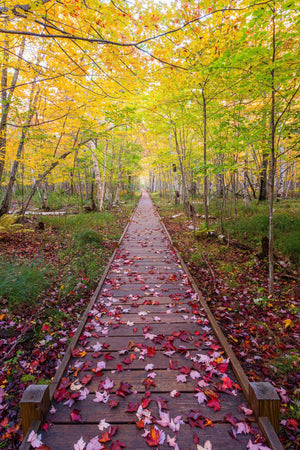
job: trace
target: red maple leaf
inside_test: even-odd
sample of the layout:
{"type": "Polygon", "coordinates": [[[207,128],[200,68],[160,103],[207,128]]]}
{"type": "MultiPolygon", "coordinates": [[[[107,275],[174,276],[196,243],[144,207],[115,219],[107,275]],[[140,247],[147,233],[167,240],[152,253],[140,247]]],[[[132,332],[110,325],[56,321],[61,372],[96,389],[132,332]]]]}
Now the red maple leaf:
{"type": "Polygon", "coordinates": [[[79,410],[75,408],[74,408],[71,414],[70,415],[72,422],[80,422],[80,423],[82,422],[82,418],[80,414],[80,410],[79,410]]]}
{"type": "Polygon", "coordinates": [[[139,403],[130,402],[128,403],[128,407],[126,411],[127,412],[136,412],[139,406],[139,403]]]}
{"type": "Polygon", "coordinates": [[[110,450],[121,450],[121,449],[126,447],[127,446],[123,444],[123,443],[118,440],[117,440],[111,444],[110,450]]]}
{"type": "Polygon", "coordinates": [[[214,412],[218,411],[218,409],[219,411],[221,407],[220,404],[219,399],[215,397],[210,397],[210,399],[207,403],[206,406],[210,407],[214,409],[214,412]]]}
{"type": "Polygon", "coordinates": [[[234,417],[233,417],[231,413],[228,413],[224,418],[224,420],[230,423],[236,428],[236,423],[237,425],[238,419],[234,417]]]}
{"type": "Polygon", "coordinates": [[[110,437],[114,436],[116,433],[118,429],[118,426],[112,426],[110,427],[108,432],[110,437]]]}
{"type": "Polygon", "coordinates": [[[131,394],[130,388],[131,390],[132,385],[128,384],[130,383],[125,383],[121,382],[119,388],[116,390],[116,394],[125,398],[127,394],[128,395],[131,394]]]}
{"type": "Polygon", "coordinates": [[[119,401],[111,400],[110,402],[109,400],[109,405],[111,409],[117,407],[119,403],[119,401]]]}
{"type": "Polygon", "coordinates": [[[104,431],[104,432],[99,440],[99,441],[103,443],[108,442],[111,440],[111,439],[107,431],[104,431]]]}
{"type": "Polygon", "coordinates": [[[205,422],[203,422],[207,419],[201,414],[201,411],[195,410],[191,410],[191,411],[188,416],[188,420],[191,427],[191,428],[196,427],[198,427],[202,429],[205,429],[205,422]]]}
{"type": "Polygon", "coordinates": [[[151,447],[157,446],[159,443],[160,438],[160,434],[159,430],[152,426],[151,426],[149,435],[148,435],[146,439],[146,443],[151,447]]]}
{"type": "Polygon", "coordinates": [[[146,399],[145,397],[142,401],[142,405],[143,409],[147,408],[147,407],[150,403],[152,400],[149,398],[146,399]]]}
{"type": "Polygon", "coordinates": [[[92,377],[93,376],[89,374],[85,374],[87,375],[84,375],[82,379],[81,378],[80,382],[85,385],[89,383],[91,381],[92,377]]]}
{"type": "Polygon", "coordinates": [[[169,409],[167,404],[168,400],[163,399],[163,398],[158,396],[156,399],[157,404],[160,409],[169,409]]]}
{"type": "Polygon", "coordinates": [[[148,357],[152,357],[156,354],[156,350],[155,347],[151,347],[147,346],[147,355],[148,357]]]}

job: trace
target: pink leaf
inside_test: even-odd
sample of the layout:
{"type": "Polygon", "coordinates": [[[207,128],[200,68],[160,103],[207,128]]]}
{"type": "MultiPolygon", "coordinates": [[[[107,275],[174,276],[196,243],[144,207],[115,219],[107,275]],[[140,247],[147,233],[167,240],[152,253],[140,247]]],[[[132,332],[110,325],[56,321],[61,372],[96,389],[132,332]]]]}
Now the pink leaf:
{"type": "Polygon", "coordinates": [[[82,436],[78,441],[78,442],[74,444],[74,450],[84,450],[84,449],[86,445],[86,444],[83,439],[82,436]]]}

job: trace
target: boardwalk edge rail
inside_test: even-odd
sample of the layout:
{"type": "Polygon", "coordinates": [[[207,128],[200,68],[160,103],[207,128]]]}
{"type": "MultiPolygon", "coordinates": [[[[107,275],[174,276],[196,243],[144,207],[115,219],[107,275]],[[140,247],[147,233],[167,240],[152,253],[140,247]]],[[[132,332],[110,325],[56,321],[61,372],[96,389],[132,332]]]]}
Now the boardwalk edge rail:
{"type": "Polygon", "coordinates": [[[178,258],[183,269],[187,275],[194,290],[198,294],[199,301],[207,316],[214,331],[230,362],[232,368],[243,392],[253,411],[261,431],[268,443],[269,447],[273,450],[284,450],[278,436],[279,430],[280,400],[275,388],[268,382],[249,382],[248,378],[245,372],[237,358],[233,350],[222,331],[189,270],[181,256],[166,227],[156,208],[156,212],[172,246],[178,258]]]}
{"type": "Polygon", "coordinates": [[[71,356],[71,352],[75,347],[88,318],[88,314],[92,309],[96,301],[101,290],[111,265],[116,255],[118,249],[131,222],[136,210],[136,206],[127,223],[119,240],[115,244],[115,248],[109,260],[93,295],[79,323],[76,331],[55,374],[53,379],[49,385],[37,385],[33,384],[28,386],[24,392],[20,402],[21,420],[24,438],[18,450],[28,450],[32,448],[28,440],[29,435],[33,431],[37,433],[45,419],[53,399],[54,393],[59,384],[64,372],[68,366],[71,356]]]}

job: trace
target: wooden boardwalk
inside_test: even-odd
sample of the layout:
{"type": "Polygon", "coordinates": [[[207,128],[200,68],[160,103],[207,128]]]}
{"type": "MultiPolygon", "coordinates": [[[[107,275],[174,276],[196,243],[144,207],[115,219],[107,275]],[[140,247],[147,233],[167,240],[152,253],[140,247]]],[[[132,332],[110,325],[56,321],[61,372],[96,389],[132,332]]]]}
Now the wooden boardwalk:
{"type": "Polygon", "coordinates": [[[246,402],[224,353],[211,328],[208,320],[166,234],[148,195],[144,191],[141,199],[108,273],[107,277],[72,354],[68,367],[56,392],[41,436],[42,442],[53,450],[71,450],[78,441],[77,448],[138,449],[156,448],[163,449],[195,449],[209,440],[213,449],[246,449],[250,438],[254,443],[258,433],[258,427],[246,406],[246,402]],[[86,447],[78,445],[84,441],[87,445],[94,437],[96,444],[86,447]]]}

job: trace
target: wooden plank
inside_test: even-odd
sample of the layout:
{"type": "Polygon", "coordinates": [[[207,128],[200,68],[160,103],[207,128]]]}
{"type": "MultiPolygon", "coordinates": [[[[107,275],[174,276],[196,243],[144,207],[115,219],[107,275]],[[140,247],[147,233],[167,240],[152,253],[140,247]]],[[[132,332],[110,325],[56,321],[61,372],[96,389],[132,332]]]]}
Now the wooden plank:
{"type": "MultiPolygon", "coordinates": [[[[186,382],[177,382],[177,377],[179,374],[178,370],[154,370],[157,375],[154,381],[155,386],[148,386],[143,384],[147,377],[147,372],[140,370],[132,370],[128,369],[121,372],[115,372],[103,375],[100,377],[96,376],[93,372],[84,372],[84,375],[92,375],[93,378],[87,386],[89,390],[93,393],[97,391],[101,382],[105,380],[106,375],[114,382],[114,389],[119,388],[121,382],[125,383],[126,382],[132,385],[132,391],[136,391],[142,393],[151,388],[151,392],[162,392],[169,393],[174,390],[182,392],[194,392],[195,387],[197,386],[197,382],[188,377],[186,382]]],[[[214,375],[212,377],[212,382],[221,381],[221,377],[214,375]]],[[[80,375],[78,379],[82,378],[80,375]]]]}
{"type": "MultiPolygon", "coordinates": [[[[229,434],[232,428],[230,424],[224,424],[220,423],[212,427],[208,427],[203,430],[196,427],[192,429],[189,425],[181,425],[180,431],[176,436],[178,445],[182,449],[196,449],[193,439],[194,435],[198,436],[200,444],[203,446],[206,440],[210,441],[213,449],[240,450],[245,450],[251,435],[238,434],[238,439],[234,440],[229,434]]],[[[85,442],[96,436],[101,436],[103,432],[100,432],[96,424],[92,425],[75,424],[77,425],[54,424],[47,433],[42,432],[42,441],[47,445],[51,447],[51,450],[74,450],[74,444],[82,437],[85,442]]],[[[144,450],[150,448],[143,437],[144,429],[138,429],[135,424],[129,424],[118,428],[116,435],[112,439],[107,448],[109,448],[112,442],[118,440],[124,444],[129,450],[144,450]]],[[[159,450],[171,450],[166,440],[163,445],[159,445],[159,450]]],[[[167,428],[165,432],[173,437],[175,435],[167,428]]]]}
{"type": "Polygon", "coordinates": [[[173,332],[177,332],[181,330],[185,330],[190,332],[192,336],[197,336],[199,339],[199,335],[205,334],[204,328],[195,323],[188,324],[182,323],[182,328],[179,323],[173,323],[169,324],[163,323],[152,323],[151,325],[147,325],[143,323],[135,324],[132,326],[127,325],[125,321],[125,323],[121,324],[116,328],[110,327],[108,333],[109,337],[116,336],[126,336],[130,337],[143,336],[144,334],[143,330],[145,326],[149,326],[149,332],[156,335],[161,334],[171,336],[173,332]]]}
{"type": "MultiPolygon", "coordinates": [[[[161,304],[151,304],[152,302],[148,304],[143,305],[143,304],[136,305],[135,300],[131,300],[129,301],[122,301],[114,303],[111,307],[118,308],[118,311],[122,316],[125,320],[128,313],[123,313],[122,310],[125,309],[129,309],[130,313],[137,314],[141,311],[145,311],[149,314],[168,314],[167,311],[169,310],[176,314],[177,313],[184,313],[188,311],[179,311],[180,308],[184,308],[182,304],[174,305],[169,301],[169,303],[161,304]]],[[[113,297],[116,298],[122,298],[129,295],[124,293],[120,293],[120,297],[113,297]]],[[[157,301],[159,302],[159,297],[157,297],[157,301]]]]}
{"type": "MultiPolygon", "coordinates": [[[[97,338],[93,338],[93,337],[89,339],[89,347],[84,347],[85,350],[93,351],[91,347],[97,343],[105,343],[109,346],[106,351],[117,351],[121,349],[128,348],[139,345],[148,346],[154,346],[158,350],[165,344],[168,342],[166,337],[161,344],[158,343],[153,340],[145,339],[144,336],[136,336],[132,335],[130,336],[105,336],[97,338]]],[[[178,349],[183,347],[189,350],[195,349],[195,341],[197,341],[197,336],[194,340],[184,342],[179,339],[174,339],[174,348],[178,349]]],[[[199,348],[199,352],[202,350],[199,348]]]]}
{"type": "Polygon", "coordinates": [[[31,445],[32,444],[28,443],[29,434],[33,431],[37,434],[42,424],[42,421],[38,420],[34,420],[31,424],[31,425],[26,435],[24,435],[24,438],[19,448],[19,450],[28,450],[32,449],[31,445]]]}
{"type": "MultiPolygon", "coordinates": [[[[74,408],[78,409],[82,418],[82,423],[99,423],[100,419],[105,417],[107,421],[122,424],[130,423],[135,417],[135,413],[126,412],[128,408],[128,403],[141,404],[144,397],[141,393],[134,393],[124,398],[111,394],[109,400],[119,401],[117,408],[111,408],[108,403],[94,403],[95,395],[90,393],[85,401],[77,401],[71,408],[67,408],[61,403],[54,403],[56,410],[54,415],[49,413],[46,420],[53,423],[71,423],[71,419],[70,415],[74,408]]],[[[156,399],[163,398],[166,402],[170,413],[170,417],[181,415],[184,422],[188,420],[188,415],[191,410],[200,408],[203,415],[211,419],[214,423],[222,421],[227,414],[232,414],[239,421],[243,421],[246,416],[237,408],[243,402],[243,395],[231,396],[221,393],[219,400],[220,400],[221,409],[215,412],[210,408],[205,405],[199,406],[198,402],[192,393],[186,393],[182,392],[179,397],[173,398],[169,395],[163,394],[151,393],[150,397],[151,401],[147,407],[151,412],[153,416],[159,418],[159,412],[156,399]]],[[[252,422],[254,416],[248,416],[252,422]]]]}
{"type": "MultiPolygon", "coordinates": [[[[123,314],[121,318],[116,319],[115,317],[105,316],[101,317],[101,323],[104,324],[108,323],[112,324],[120,322],[126,323],[127,321],[137,323],[142,323],[146,324],[157,323],[154,319],[155,315],[149,314],[146,316],[140,316],[137,314],[123,314]]],[[[190,323],[195,323],[194,319],[192,314],[177,313],[172,313],[168,314],[164,313],[160,313],[161,321],[165,323],[179,323],[183,325],[190,323]],[[188,316],[186,318],[182,316],[188,316]]]]}
{"type": "Polygon", "coordinates": [[[179,282],[170,283],[170,281],[166,282],[152,282],[143,283],[136,281],[128,283],[121,282],[116,285],[112,285],[112,284],[107,282],[104,284],[103,289],[107,289],[113,291],[120,290],[118,289],[127,290],[132,290],[134,289],[138,291],[142,288],[144,289],[146,285],[150,286],[145,289],[153,289],[157,290],[161,288],[164,289],[177,290],[181,291],[185,294],[187,289],[189,289],[189,287],[179,282]]]}
{"type": "Polygon", "coordinates": [[[259,425],[265,438],[266,438],[269,446],[272,450],[284,450],[284,448],[281,443],[268,417],[259,417],[258,422],[259,425]]]}
{"type": "MultiPolygon", "coordinates": [[[[174,367],[176,363],[179,368],[183,366],[188,367],[194,367],[194,362],[190,359],[196,356],[200,351],[189,351],[190,358],[187,358],[177,353],[171,356],[171,358],[160,351],[156,351],[156,353],[153,357],[145,359],[139,359],[139,353],[135,353],[137,358],[132,360],[131,365],[124,362],[125,358],[136,352],[130,351],[128,354],[120,355],[118,351],[111,351],[110,354],[113,358],[112,360],[106,361],[103,355],[97,359],[93,358],[91,352],[87,352],[85,356],[79,360],[84,362],[91,361],[93,364],[90,369],[94,368],[95,370],[98,361],[102,360],[106,362],[106,370],[118,370],[117,366],[121,365],[125,370],[129,369],[136,370],[144,369],[147,363],[153,363],[155,370],[162,369],[169,369],[171,362],[174,367]]],[[[232,380],[236,381],[233,373],[230,369],[226,373],[232,380]]],[[[70,360],[69,371],[78,359],[74,358],[70,360]]],[[[206,354],[208,350],[201,349],[201,354],[206,354]]]]}

